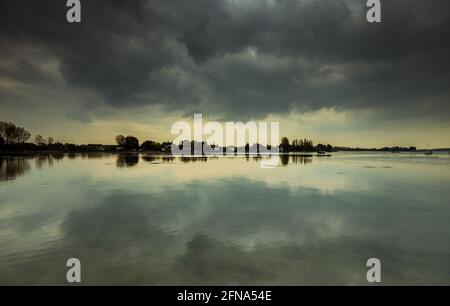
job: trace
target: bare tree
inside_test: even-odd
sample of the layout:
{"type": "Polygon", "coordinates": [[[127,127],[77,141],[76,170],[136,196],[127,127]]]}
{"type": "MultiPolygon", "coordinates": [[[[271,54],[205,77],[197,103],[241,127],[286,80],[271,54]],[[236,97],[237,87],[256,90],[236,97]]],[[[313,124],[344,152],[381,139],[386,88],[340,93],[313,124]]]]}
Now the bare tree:
{"type": "Polygon", "coordinates": [[[42,135],[39,134],[35,136],[35,144],[39,146],[44,145],[45,145],[45,141],[42,135]]]}
{"type": "Polygon", "coordinates": [[[31,133],[26,130],[23,128],[19,127],[17,130],[17,143],[24,143],[28,141],[31,137],[31,133]]]}
{"type": "Polygon", "coordinates": [[[0,122],[0,137],[4,139],[5,140],[6,140],[6,136],[7,124],[6,122],[0,122]]]}
{"type": "Polygon", "coordinates": [[[16,143],[17,131],[17,127],[12,123],[7,123],[6,126],[6,143],[8,144],[12,144],[16,143]]]}
{"type": "Polygon", "coordinates": [[[117,135],[115,139],[117,144],[117,145],[122,146],[124,146],[126,143],[126,137],[122,135],[117,135]]]}
{"type": "Polygon", "coordinates": [[[53,145],[54,143],[54,139],[52,137],[48,137],[47,142],[48,145],[53,145]]]}
{"type": "Polygon", "coordinates": [[[10,144],[23,143],[29,140],[31,136],[31,134],[25,129],[21,127],[16,126],[14,123],[8,122],[0,122],[0,137],[6,144],[10,144]]]}

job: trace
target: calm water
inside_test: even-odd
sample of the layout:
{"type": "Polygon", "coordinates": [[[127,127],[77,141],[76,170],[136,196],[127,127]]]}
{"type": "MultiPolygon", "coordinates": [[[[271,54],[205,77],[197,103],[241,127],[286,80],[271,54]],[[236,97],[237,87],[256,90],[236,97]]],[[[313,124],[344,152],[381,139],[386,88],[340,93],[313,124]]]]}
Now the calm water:
{"type": "Polygon", "coordinates": [[[260,161],[253,158],[186,159],[139,155],[84,155],[18,158],[0,158],[0,284],[65,284],[66,260],[74,256],[82,261],[82,284],[110,284],[189,285],[332,284],[366,284],[366,260],[374,256],[382,261],[382,284],[450,284],[450,155],[368,154],[337,153],[330,157],[283,157],[278,168],[260,169],[260,161]]]}

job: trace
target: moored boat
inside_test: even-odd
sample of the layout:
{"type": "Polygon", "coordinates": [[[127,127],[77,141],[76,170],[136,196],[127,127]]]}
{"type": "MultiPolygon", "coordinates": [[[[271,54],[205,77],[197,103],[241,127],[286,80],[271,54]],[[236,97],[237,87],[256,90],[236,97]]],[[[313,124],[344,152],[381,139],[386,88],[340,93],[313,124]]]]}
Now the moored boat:
{"type": "Polygon", "coordinates": [[[329,157],[332,155],[330,154],[329,154],[325,151],[318,151],[317,154],[318,157],[329,157]]]}

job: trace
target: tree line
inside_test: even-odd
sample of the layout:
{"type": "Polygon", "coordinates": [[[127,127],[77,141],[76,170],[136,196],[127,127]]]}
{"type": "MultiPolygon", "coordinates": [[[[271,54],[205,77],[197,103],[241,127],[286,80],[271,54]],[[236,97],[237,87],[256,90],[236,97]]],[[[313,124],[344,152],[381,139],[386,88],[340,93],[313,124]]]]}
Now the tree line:
{"type": "Polygon", "coordinates": [[[31,133],[22,127],[17,126],[13,123],[9,122],[0,122],[0,145],[8,144],[12,144],[25,143],[31,138],[31,133]]]}
{"type": "MultiPolygon", "coordinates": [[[[98,145],[88,145],[62,144],[58,142],[55,143],[52,137],[45,138],[39,134],[34,137],[34,143],[27,143],[31,138],[31,133],[24,128],[16,125],[10,122],[0,122],[0,146],[10,149],[29,150],[51,150],[72,152],[79,151],[88,151],[97,150],[98,145]]],[[[139,139],[131,135],[128,136],[118,135],[115,138],[116,146],[102,146],[104,151],[105,149],[114,150],[134,150],[163,151],[169,147],[172,143],[167,141],[161,143],[151,140],[147,140],[140,144],[139,139]]],[[[307,139],[294,139],[291,143],[287,137],[283,137],[279,146],[281,152],[297,152],[326,151],[330,152],[334,150],[333,146],[322,144],[314,145],[312,141],[307,139]]],[[[249,143],[245,148],[249,151],[249,143]]]]}
{"type": "Polygon", "coordinates": [[[29,143],[32,135],[29,131],[24,128],[17,125],[11,122],[6,122],[0,121],[0,146],[5,146],[9,149],[35,149],[36,146],[41,147],[52,148],[55,144],[54,139],[51,137],[45,138],[39,134],[34,137],[34,143],[29,143]]]}
{"type": "Polygon", "coordinates": [[[321,151],[332,152],[334,149],[332,145],[328,144],[318,144],[315,146],[312,140],[304,139],[294,139],[291,143],[287,137],[283,137],[280,144],[280,151],[285,152],[306,152],[321,151]]]}
{"type": "Polygon", "coordinates": [[[140,149],[152,151],[160,151],[173,143],[170,142],[163,142],[161,143],[150,140],[146,140],[140,145],[139,139],[131,135],[125,137],[125,136],[121,135],[117,135],[115,138],[116,143],[119,148],[122,148],[126,150],[135,150],[140,149]]]}

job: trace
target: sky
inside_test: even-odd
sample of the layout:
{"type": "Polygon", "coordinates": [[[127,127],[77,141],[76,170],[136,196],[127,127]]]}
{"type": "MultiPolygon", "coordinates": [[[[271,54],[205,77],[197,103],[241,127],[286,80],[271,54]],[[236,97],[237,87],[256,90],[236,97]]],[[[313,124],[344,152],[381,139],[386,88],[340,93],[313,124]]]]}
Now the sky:
{"type": "Polygon", "coordinates": [[[141,140],[173,140],[177,136],[170,134],[172,124],[180,120],[193,121],[193,113],[202,113],[205,121],[279,121],[281,133],[289,138],[310,138],[316,143],[329,143],[340,146],[379,147],[385,146],[450,147],[450,5],[449,0],[382,0],[381,23],[367,23],[365,0],[141,0],[129,1],[111,0],[81,1],[82,22],[69,24],[66,20],[66,0],[27,1],[21,0],[1,0],[0,5],[0,121],[11,121],[28,129],[34,135],[38,133],[62,142],[85,143],[113,143],[116,134],[135,135],[141,140]]]}

